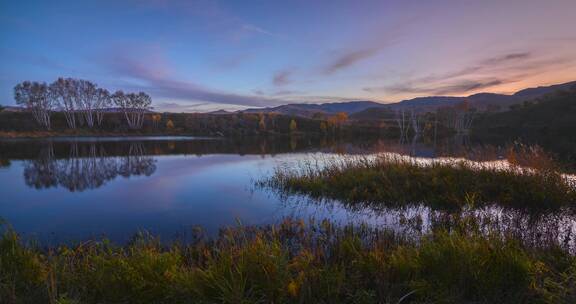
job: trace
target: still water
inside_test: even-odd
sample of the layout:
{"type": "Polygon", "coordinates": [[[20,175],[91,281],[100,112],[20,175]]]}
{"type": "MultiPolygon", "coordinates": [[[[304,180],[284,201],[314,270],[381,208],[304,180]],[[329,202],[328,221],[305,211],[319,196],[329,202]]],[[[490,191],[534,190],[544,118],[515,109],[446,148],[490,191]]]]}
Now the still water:
{"type": "MultiPolygon", "coordinates": [[[[260,138],[220,139],[173,137],[132,138],[63,138],[47,140],[0,140],[0,216],[21,233],[47,243],[71,242],[93,237],[106,237],[117,242],[125,242],[137,231],[146,230],[164,239],[187,238],[195,227],[201,226],[210,234],[216,233],[220,227],[239,224],[255,225],[274,223],[287,216],[320,219],[328,218],[340,223],[361,222],[402,231],[413,229],[426,230],[436,221],[444,221],[446,216],[421,206],[400,210],[350,210],[335,202],[311,202],[303,197],[285,198],[272,191],[256,187],[254,182],[270,175],[275,167],[281,165],[294,165],[305,160],[331,158],[346,154],[368,154],[385,151],[414,157],[431,158],[442,156],[458,156],[467,147],[460,144],[400,143],[394,141],[366,140],[350,142],[323,139],[287,138],[273,140],[260,138]]],[[[573,247],[576,230],[576,218],[568,213],[543,215],[536,219],[517,212],[502,210],[494,207],[482,210],[469,210],[475,217],[514,229],[519,234],[532,234],[569,243],[573,247]]],[[[482,154],[483,160],[499,159],[498,151],[482,154]]]]}

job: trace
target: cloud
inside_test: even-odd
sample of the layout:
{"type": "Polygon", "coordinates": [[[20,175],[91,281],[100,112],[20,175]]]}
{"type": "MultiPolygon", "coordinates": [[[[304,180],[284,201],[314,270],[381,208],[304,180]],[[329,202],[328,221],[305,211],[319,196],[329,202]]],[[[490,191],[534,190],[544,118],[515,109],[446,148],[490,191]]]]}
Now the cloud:
{"type": "Polygon", "coordinates": [[[219,58],[213,63],[214,68],[220,70],[231,70],[239,67],[243,65],[251,59],[253,55],[249,53],[242,53],[240,54],[236,54],[229,57],[219,58]]]}
{"type": "Polygon", "coordinates": [[[380,52],[396,43],[403,38],[407,28],[414,24],[414,19],[408,18],[392,26],[384,28],[386,29],[375,32],[365,32],[358,36],[363,37],[356,37],[355,41],[341,42],[344,44],[356,46],[354,48],[342,50],[331,54],[331,60],[321,68],[324,75],[330,75],[355,65],[363,61],[375,56],[380,52]]]}
{"type": "Polygon", "coordinates": [[[32,54],[13,47],[0,47],[0,56],[3,56],[5,58],[10,58],[10,62],[15,62],[27,64],[56,71],[64,71],[68,73],[78,73],[78,71],[58,61],[48,57],[41,54],[32,54]]]}
{"type": "Polygon", "coordinates": [[[233,41],[238,41],[256,36],[257,35],[262,35],[266,36],[275,37],[274,34],[262,28],[252,24],[244,23],[240,23],[240,21],[234,22],[237,23],[233,29],[232,27],[231,33],[231,37],[233,41]]]}
{"type": "MultiPolygon", "coordinates": [[[[277,90],[265,91],[261,89],[257,89],[252,91],[254,94],[262,96],[282,96],[287,98],[287,96],[291,96],[293,97],[300,94],[299,98],[303,99],[307,98],[301,95],[305,94],[305,92],[294,90],[277,90]]],[[[291,100],[292,103],[296,100],[291,100]]]]}
{"type": "Polygon", "coordinates": [[[369,58],[373,56],[378,52],[379,48],[367,48],[358,50],[350,51],[340,55],[337,57],[329,64],[324,68],[324,74],[333,74],[343,69],[347,68],[356,64],[361,61],[369,58]]]}
{"type": "Polygon", "coordinates": [[[301,91],[291,90],[280,90],[282,91],[277,91],[272,94],[274,96],[285,96],[289,95],[302,94],[302,92],[301,91]]]}
{"type": "Polygon", "coordinates": [[[274,36],[272,33],[260,27],[256,26],[252,24],[243,24],[241,27],[242,30],[248,32],[252,32],[265,35],[274,36]]]}
{"type": "Polygon", "coordinates": [[[283,104],[289,102],[285,100],[264,96],[253,96],[234,93],[208,88],[193,82],[178,80],[169,62],[164,58],[162,48],[153,46],[151,47],[141,46],[137,48],[139,52],[127,53],[124,48],[115,49],[112,53],[101,58],[101,63],[117,76],[131,79],[136,82],[130,88],[135,89],[144,90],[156,97],[171,98],[196,102],[207,102],[223,104],[250,106],[267,106],[283,104]]]}
{"type": "Polygon", "coordinates": [[[274,85],[279,86],[285,85],[290,83],[291,81],[290,76],[292,75],[292,71],[288,70],[282,70],[277,72],[276,72],[273,77],[272,81],[274,85]]]}
{"type": "Polygon", "coordinates": [[[427,94],[440,95],[453,94],[458,95],[476,91],[518,81],[520,79],[529,77],[557,67],[559,65],[564,64],[571,60],[558,58],[552,59],[534,59],[531,52],[518,52],[514,53],[508,53],[481,60],[470,66],[458,70],[440,74],[434,74],[424,77],[407,80],[401,83],[377,87],[370,87],[364,88],[364,91],[373,93],[378,92],[384,92],[392,94],[427,94]]]}
{"type": "Polygon", "coordinates": [[[196,22],[201,21],[209,26],[205,28],[212,31],[216,35],[221,35],[232,42],[236,42],[260,35],[261,36],[277,37],[278,36],[266,29],[242,18],[232,11],[228,9],[218,1],[208,0],[134,0],[137,6],[155,13],[159,11],[175,16],[182,17],[187,20],[187,26],[194,27],[198,27],[196,22]]]}
{"type": "Polygon", "coordinates": [[[225,104],[209,103],[195,103],[191,104],[189,103],[183,104],[175,102],[162,102],[157,104],[156,111],[177,112],[207,112],[214,111],[222,109],[233,111],[246,109],[249,107],[241,106],[233,106],[225,104]]]}
{"type": "Polygon", "coordinates": [[[525,60],[530,58],[531,57],[531,53],[527,52],[524,52],[520,53],[511,53],[500,56],[487,59],[481,63],[485,66],[489,66],[506,63],[513,61],[525,60]]]}
{"type": "MultiPolygon", "coordinates": [[[[478,80],[460,80],[452,83],[431,87],[423,87],[408,85],[395,85],[386,87],[386,91],[393,94],[418,94],[441,95],[454,95],[463,94],[481,89],[485,89],[507,83],[514,82],[514,80],[490,79],[482,79],[478,80]]],[[[369,87],[365,90],[370,92],[369,87]]]]}
{"type": "Polygon", "coordinates": [[[524,61],[531,58],[531,53],[527,52],[521,53],[510,53],[499,56],[488,58],[483,60],[478,63],[471,66],[465,67],[459,70],[442,74],[436,75],[432,75],[415,80],[418,82],[428,82],[441,81],[450,79],[455,78],[477,74],[481,72],[485,72],[494,69],[498,69],[503,68],[511,64],[519,63],[519,61],[524,61]]]}

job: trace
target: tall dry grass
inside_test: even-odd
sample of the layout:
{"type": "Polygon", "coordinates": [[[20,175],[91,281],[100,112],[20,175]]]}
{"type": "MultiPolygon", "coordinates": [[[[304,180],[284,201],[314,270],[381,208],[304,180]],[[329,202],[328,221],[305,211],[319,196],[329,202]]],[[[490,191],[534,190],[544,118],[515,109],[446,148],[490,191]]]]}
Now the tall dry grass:
{"type": "Polygon", "coordinates": [[[3,303],[432,303],[573,303],[576,299],[576,258],[555,246],[535,249],[526,247],[507,237],[484,235],[473,230],[433,231],[417,241],[407,239],[390,231],[361,226],[337,226],[328,221],[307,223],[293,219],[288,219],[276,225],[257,227],[242,226],[224,229],[216,239],[197,238],[194,243],[161,245],[158,239],[143,233],[127,245],[117,246],[105,241],[92,241],[73,246],[42,248],[26,243],[13,230],[7,229],[0,240],[0,297],[3,303]]]}

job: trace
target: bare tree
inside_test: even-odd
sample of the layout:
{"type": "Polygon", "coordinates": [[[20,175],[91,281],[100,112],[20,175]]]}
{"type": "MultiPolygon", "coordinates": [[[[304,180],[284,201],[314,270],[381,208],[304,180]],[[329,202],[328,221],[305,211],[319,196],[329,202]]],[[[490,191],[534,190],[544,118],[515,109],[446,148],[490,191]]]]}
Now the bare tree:
{"type": "Polygon", "coordinates": [[[48,86],[44,83],[24,81],[14,87],[14,97],[17,104],[25,106],[29,111],[31,111],[36,121],[43,127],[49,130],[51,127],[50,115],[52,110],[52,100],[50,97],[48,86]]]}
{"type": "Polygon", "coordinates": [[[413,109],[411,109],[410,115],[410,119],[412,126],[412,128],[415,134],[420,134],[422,130],[422,116],[413,109]]]}
{"type": "Polygon", "coordinates": [[[95,101],[96,99],[95,106],[96,122],[98,126],[101,126],[103,121],[104,113],[106,112],[107,108],[111,106],[111,99],[110,94],[107,89],[99,88],[96,90],[95,101]]]}
{"type": "Polygon", "coordinates": [[[408,128],[409,121],[404,109],[403,109],[396,111],[396,121],[400,131],[400,137],[403,138],[405,137],[407,132],[408,128]]]}
{"type": "Polygon", "coordinates": [[[454,127],[457,133],[468,133],[471,128],[474,119],[475,109],[471,107],[467,101],[462,103],[455,106],[455,116],[454,123],[455,121],[454,127]]]}
{"type": "Polygon", "coordinates": [[[89,128],[93,127],[95,123],[95,116],[97,99],[97,86],[93,83],[89,81],[85,80],[74,80],[75,86],[77,99],[76,100],[78,109],[81,114],[84,118],[84,120],[89,128]]]}
{"type": "Polygon", "coordinates": [[[64,114],[68,125],[70,128],[75,129],[77,124],[76,123],[76,118],[75,116],[77,108],[77,101],[79,98],[76,84],[76,80],[69,78],[59,78],[51,84],[49,88],[50,96],[53,101],[64,114]]]}
{"type": "Polygon", "coordinates": [[[113,101],[123,112],[127,121],[129,128],[134,129],[138,129],[142,127],[144,120],[144,115],[150,108],[152,100],[150,96],[145,93],[141,92],[137,94],[135,93],[130,93],[126,94],[122,91],[116,91],[112,96],[113,101]]]}

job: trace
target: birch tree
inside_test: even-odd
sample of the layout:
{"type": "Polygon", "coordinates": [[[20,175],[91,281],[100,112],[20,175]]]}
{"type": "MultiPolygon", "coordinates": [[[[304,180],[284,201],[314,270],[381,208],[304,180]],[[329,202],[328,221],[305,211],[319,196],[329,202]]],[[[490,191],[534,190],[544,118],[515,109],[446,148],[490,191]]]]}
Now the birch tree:
{"type": "Polygon", "coordinates": [[[93,128],[95,124],[95,115],[97,103],[97,86],[93,83],[89,81],[85,80],[74,80],[74,85],[76,92],[77,97],[76,101],[79,112],[84,118],[84,120],[89,128],[93,128]]]}
{"type": "Polygon", "coordinates": [[[60,111],[64,113],[67,122],[68,128],[75,129],[77,125],[76,121],[77,101],[79,97],[77,92],[75,80],[71,78],[59,78],[51,84],[49,88],[51,98],[60,111]]]}
{"type": "Polygon", "coordinates": [[[129,128],[134,129],[140,129],[143,125],[145,112],[149,110],[152,102],[151,97],[145,93],[141,92],[136,94],[137,93],[129,93],[127,94],[122,91],[117,91],[112,95],[112,99],[115,105],[119,107],[123,112],[129,128]]]}
{"type": "Polygon", "coordinates": [[[51,127],[50,115],[52,110],[52,100],[49,93],[49,87],[44,83],[24,81],[14,87],[14,97],[17,104],[25,106],[33,115],[34,118],[40,126],[49,130],[51,127]]]}
{"type": "Polygon", "coordinates": [[[96,122],[98,126],[102,125],[104,115],[107,110],[111,105],[112,101],[111,100],[110,94],[107,89],[99,88],[96,91],[95,98],[96,102],[95,107],[96,122]]]}
{"type": "Polygon", "coordinates": [[[412,126],[412,128],[415,134],[420,134],[422,130],[421,114],[420,116],[414,109],[411,109],[410,115],[410,119],[412,126]]]}

